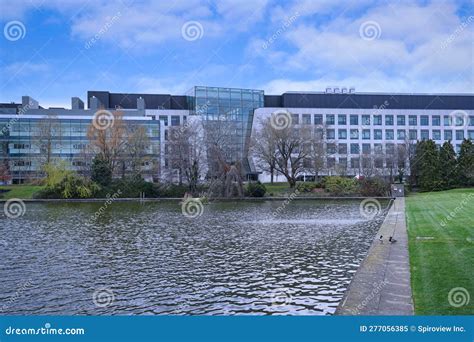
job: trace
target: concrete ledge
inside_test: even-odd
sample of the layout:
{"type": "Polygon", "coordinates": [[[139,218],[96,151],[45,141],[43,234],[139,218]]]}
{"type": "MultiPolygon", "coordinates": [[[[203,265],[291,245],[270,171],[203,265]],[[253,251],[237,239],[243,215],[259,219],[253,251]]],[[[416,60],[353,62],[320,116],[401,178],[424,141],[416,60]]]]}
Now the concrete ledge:
{"type": "MultiPolygon", "coordinates": [[[[215,198],[209,201],[217,201],[265,201],[308,200],[316,200],[339,201],[363,200],[369,198],[373,198],[379,200],[391,200],[391,197],[313,197],[298,196],[293,198],[283,197],[254,197],[232,198],[215,198]]],[[[88,199],[20,199],[24,202],[28,202],[32,203],[37,202],[77,202],[103,202],[111,199],[109,198],[92,198],[88,199]]],[[[182,201],[184,198],[147,198],[143,199],[137,198],[114,198],[113,202],[149,202],[172,201],[182,201]]],[[[0,204],[9,200],[7,199],[0,199],[0,204]]]]}
{"type": "Polygon", "coordinates": [[[366,257],[357,271],[336,311],[336,315],[414,315],[410,275],[408,248],[408,238],[406,229],[405,210],[405,198],[397,198],[390,209],[370,248],[366,257]],[[397,240],[394,244],[388,241],[391,235],[397,240]],[[379,236],[383,234],[383,242],[379,241],[379,236]]]}

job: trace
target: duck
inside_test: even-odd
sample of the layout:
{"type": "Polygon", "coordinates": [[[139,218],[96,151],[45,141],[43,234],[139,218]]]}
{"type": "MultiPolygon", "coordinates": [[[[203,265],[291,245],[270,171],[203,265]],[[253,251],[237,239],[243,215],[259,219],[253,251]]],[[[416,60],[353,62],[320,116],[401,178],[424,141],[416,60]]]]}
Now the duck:
{"type": "Polygon", "coordinates": [[[389,241],[390,243],[394,243],[398,240],[395,239],[391,236],[389,237],[389,241]]]}

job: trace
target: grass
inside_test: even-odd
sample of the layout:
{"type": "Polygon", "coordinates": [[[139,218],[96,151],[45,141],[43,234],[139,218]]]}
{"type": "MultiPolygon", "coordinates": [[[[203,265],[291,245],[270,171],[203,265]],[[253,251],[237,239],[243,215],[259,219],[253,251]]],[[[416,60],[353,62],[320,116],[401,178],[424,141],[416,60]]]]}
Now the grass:
{"type": "Polygon", "coordinates": [[[408,228],[411,278],[415,308],[415,313],[421,315],[474,315],[474,274],[473,270],[474,260],[474,189],[458,189],[440,192],[423,193],[413,194],[406,199],[406,211],[408,228]],[[464,305],[457,307],[451,305],[448,298],[451,290],[453,294],[451,303],[464,305]]]}
{"type": "Polygon", "coordinates": [[[9,199],[13,198],[26,199],[30,199],[33,197],[34,193],[42,189],[43,187],[44,186],[30,185],[9,185],[7,186],[0,186],[0,199],[9,199]],[[1,190],[9,190],[8,192],[4,192],[1,190]]]}
{"type": "Polygon", "coordinates": [[[281,196],[290,193],[295,192],[293,191],[295,190],[290,188],[288,183],[286,182],[274,182],[273,184],[269,183],[264,183],[265,186],[267,190],[267,195],[272,194],[275,196],[281,196]]]}

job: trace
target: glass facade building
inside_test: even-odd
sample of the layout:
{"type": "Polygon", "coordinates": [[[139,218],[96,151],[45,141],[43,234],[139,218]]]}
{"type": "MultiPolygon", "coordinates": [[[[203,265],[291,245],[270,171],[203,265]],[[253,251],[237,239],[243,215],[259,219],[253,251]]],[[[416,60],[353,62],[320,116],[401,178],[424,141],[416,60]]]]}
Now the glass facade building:
{"type": "MultiPolygon", "coordinates": [[[[89,169],[93,156],[90,152],[89,146],[90,142],[86,136],[93,117],[69,118],[65,116],[59,116],[54,118],[49,131],[51,135],[47,137],[40,131],[48,119],[42,116],[23,115],[10,117],[0,116],[0,154],[9,175],[16,184],[29,179],[38,178],[42,172],[42,166],[47,160],[49,153],[51,160],[65,160],[69,169],[80,172],[89,169]]],[[[158,178],[154,174],[157,169],[154,164],[159,165],[156,156],[159,156],[160,142],[160,126],[159,121],[149,119],[145,120],[137,118],[132,119],[124,118],[127,129],[126,131],[130,131],[137,127],[144,127],[150,143],[145,152],[150,158],[149,162],[142,166],[144,174],[152,178],[158,178]]]]}
{"type": "Polygon", "coordinates": [[[255,109],[260,108],[264,106],[264,90],[208,87],[202,86],[196,86],[191,91],[188,98],[192,115],[197,115],[201,116],[204,128],[215,132],[218,129],[222,129],[222,125],[226,126],[224,130],[226,143],[223,152],[227,163],[231,163],[241,162],[245,173],[250,173],[254,171],[252,166],[247,157],[255,109]]]}

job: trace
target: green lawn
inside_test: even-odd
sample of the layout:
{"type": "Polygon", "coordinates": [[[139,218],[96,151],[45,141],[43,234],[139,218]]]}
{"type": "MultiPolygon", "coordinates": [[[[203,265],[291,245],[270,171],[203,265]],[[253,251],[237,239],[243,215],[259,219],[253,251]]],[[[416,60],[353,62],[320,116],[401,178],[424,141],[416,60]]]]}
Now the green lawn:
{"type": "Polygon", "coordinates": [[[43,186],[29,185],[11,185],[7,186],[0,186],[0,190],[11,190],[7,192],[0,192],[0,199],[8,199],[15,198],[24,199],[28,199],[32,198],[33,194],[43,188],[43,186]]]}
{"type": "Polygon", "coordinates": [[[423,315],[474,315],[474,189],[458,189],[440,192],[422,193],[410,195],[406,200],[406,211],[408,227],[412,287],[416,314],[423,315]],[[448,296],[451,290],[454,295],[451,300],[455,305],[466,304],[458,307],[451,305],[448,296]],[[446,219],[452,212],[452,220],[446,219]]]}
{"type": "Polygon", "coordinates": [[[294,189],[290,189],[289,184],[286,182],[276,182],[272,184],[270,183],[264,183],[265,186],[267,190],[267,196],[271,193],[275,196],[280,196],[285,195],[285,194],[294,192],[294,189]]]}

